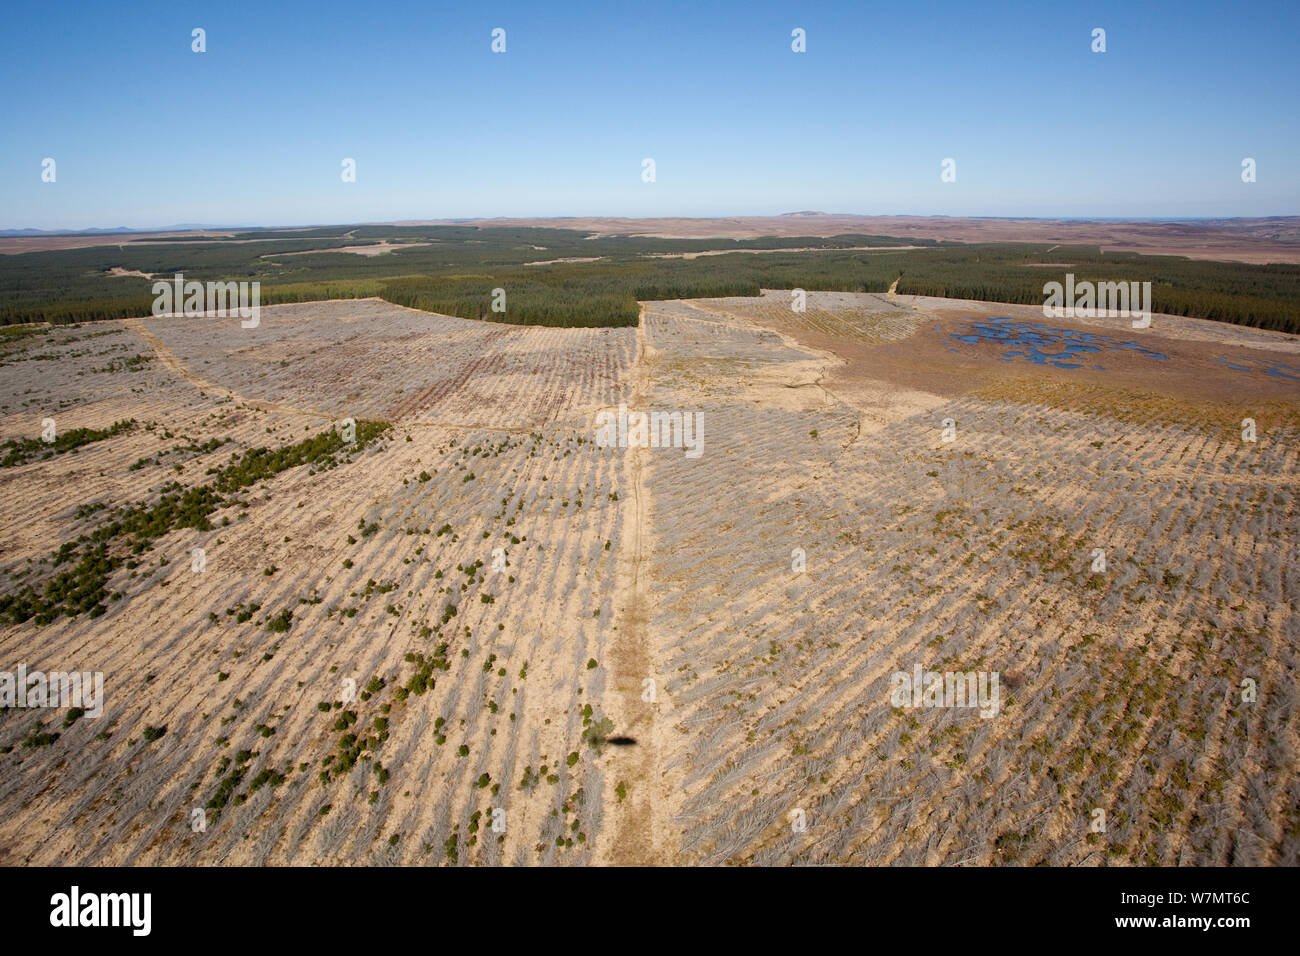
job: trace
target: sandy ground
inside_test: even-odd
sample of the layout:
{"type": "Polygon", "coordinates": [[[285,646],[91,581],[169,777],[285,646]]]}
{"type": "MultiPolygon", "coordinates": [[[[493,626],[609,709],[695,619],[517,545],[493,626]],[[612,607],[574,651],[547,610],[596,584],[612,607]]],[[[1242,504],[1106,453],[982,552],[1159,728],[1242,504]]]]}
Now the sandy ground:
{"type": "Polygon", "coordinates": [[[347,417],[393,423],[382,440],[328,470],[291,469],[242,491],[215,513],[213,531],[173,530],[110,582],[124,596],[100,616],[0,625],[0,668],[101,670],[105,716],[66,721],[66,709],[0,711],[0,863],[641,864],[1300,863],[1297,693],[1297,384],[1268,371],[1300,364],[1295,338],[1163,315],[1142,331],[1115,320],[1047,322],[1036,309],[881,294],[813,293],[800,314],[781,291],[755,298],[645,303],[637,330],[525,329],[438,316],[367,300],[267,307],[251,331],[234,319],[164,317],[50,329],[4,345],[0,360],[0,440],[36,437],[46,416],[62,430],[136,418],[128,433],[0,471],[2,594],[54,570],[38,563],[105,519],[77,507],[153,501],[167,482],[199,486],[236,451],[295,442],[347,417]],[[1075,370],[1006,359],[1007,344],[953,339],[995,315],[1136,341],[1166,359],[1109,347],[1075,370]],[[895,706],[890,681],[914,667],[1001,674],[1000,711],[895,706]],[[702,415],[704,448],[596,446],[596,414],[618,406],[702,415]],[[348,732],[383,736],[350,771],[323,778],[348,732]],[[446,661],[424,693],[397,693],[429,656],[446,661]],[[1258,441],[1242,442],[1240,420],[1258,419],[1258,441]],[[292,610],[286,633],[268,629],[271,614],[292,610]],[[191,570],[192,548],[206,549],[206,570],[191,570]],[[1257,682],[1258,700],[1241,700],[1243,679],[1257,682]],[[26,747],[37,728],[59,738],[26,747]],[[1100,547],[1108,569],[1089,570],[1100,547]]]}
{"type": "Polygon", "coordinates": [[[431,243],[423,242],[390,243],[385,241],[366,245],[310,250],[276,254],[277,258],[323,253],[345,253],[371,257],[388,253],[398,249],[433,245],[431,243]]]}
{"type": "Polygon", "coordinates": [[[856,251],[882,252],[893,251],[900,251],[921,248],[916,246],[904,245],[906,246],[867,246],[845,247],[833,250],[817,247],[805,247],[789,249],[751,249],[729,250],[714,250],[685,253],[659,253],[647,254],[646,258],[672,258],[693,259],[712,256],[729,254],[736,251],[756,254],[788,252],[856,251]]]}
{"type": "MultiPolygon", "coordinates": [[[[736,252],[755,254],[785,252],[865,251],[898,251],[919,248],[915,246],[888,246],[886,247],[846,247],[834,250],[816,247],[808,247],[792,249],[728,249],[681,253],[653,253],[643,254],[641,258],[694,259],[705,257],[731,254],[736,252]]],[[[607,257],[573,257],[523,263],[528,266],[540,266],[564,263],[591,262],[600,261],[607,257]]]]}
{"type": "Polygon", "coordinates": [[[542,266],[566,263],[592,262],[599,261],[605,257],[598,256],[596,257],[571,257],[529,262],[523,264],[527,266],[542,266]]]}
{"type": "Polygon", "coordinates": [[[665,814],[677,824],[674,861],[718,864],[1273,863],[1297,860],[1294,669],[1300,624],[1292,610],[1298,577],[1286,570],[1296,537],[1297,382],[1275,383],[1221,366],[1182,370],[1182,363],[1285,344],[1268,358],[1294,362],[1293,340],[1164,317],[1152,322],[1171,358],[1138,374],[1102,353],[1112,376],[1069,378],[1073,370],[1005,365],[982,344],[949,354],[936,326],[957,331],[956,316],[1002,315],[1001,306],[863,295],[817,294],[802,315],[790,311],[788,292],[760,298],[646,304],[655,406],[707,409],[713,441],[704,463],[654,453],[645,479],[653,500],[651,655],[666,681],[676,745],[662,746],[665,814]],[[1007,708],[988,721],[963,708],[899,709],[888,701],[892,676],[918,665],[953,671],[997,670],[1006,678],[1007,708]],[[1240,679],[1258,672],[1271,691],[1263,711],[1240,700],[1240,679]],[[1271,421],[1260,444],[1242,443],[1238,431],[1243,408],[1271,421]],[[1109,555],[1108,572],[1093,579],[1089,562],[1095,546],[1109,555]],[[1089,831],[1097,808],[1109,814],[1106,834],[1089,831]],[[946,420],[957,430],[952,444],[941,439],[946,420]],[[767,384],[784,380],[782,402],[767,384]]]}

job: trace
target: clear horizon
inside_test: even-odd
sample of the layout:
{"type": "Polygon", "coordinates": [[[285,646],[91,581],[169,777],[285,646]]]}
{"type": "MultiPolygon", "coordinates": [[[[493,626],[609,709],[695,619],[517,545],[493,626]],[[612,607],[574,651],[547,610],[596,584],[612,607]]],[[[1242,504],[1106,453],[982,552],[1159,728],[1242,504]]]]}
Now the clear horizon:
{"type": "MultiPolygon", "coordinates": [[[[176,223],[157,226],[94,226],[77,229],[60,229],[46,230],[30,227],[0,227],[0,233],[30,231],[46,234],[72,234],[88,232],[106,232],[153,233],[169,231],[213,231],[310,229],[349,226],[355,227],[394,225],[422,220],[358,220],[346,222],[308,222],[255,225],[240,223],[176,223]]],[[[1168,217],[1150,216],[1088,217],[1076,216],[1005,216],[976,214],[960,216],[945,214],[869,213],[818,211],[816,215],[864,217],[877,216],[893,218],[943,218],[1080,222],[1140,223],[1145,222],[1204,222],[1211,221],[1300,218],[1292,215],[1223,217],[1201,216],[1168,217]]],[[[449,217],[443,220],[447,223],[546,219],[556,221],[567,219],[732,219],[771,218],[800,215],[804,210],[772,214],[728,214],[692,216],[676,216],[669,213],[650,216],[594,215],[579,215],[544,217],[534,216],[479,216],[449,217]]]]}
{"type": "Polygon", "coordinates": [[[1300,216],[1300,131],[1294,118],[1300,68],[1291,48],[1300,10],[1286,3],[1094,3],[1084,12],[1005,2],[975,11],[945,0],[913,6],[904,17],[880,17],[856,4],[683,4],[611,10],[592,3],[545,10],[517,3],[445,11],[405,0],[365,5],[297,0],[275,6],[143,1],[129,15],[82,1],[11,7],[0,14],[6,148],[0,154],[0,230],[151,229],[194,223],[250,228],[446,219],[766,216],[813,209],[857,215],[1179,220],[1300,216]],[[1242,183],[1241,162],[1249,156],[1257,163],[1257,181],[1242,183]],[[206,53],[191,51],[193,28],[205,29],[206,53]],[[794,28],[806,30],[806,53],[791,51],[794,28]],[[941,182],[942,161],[956,160],[956,182],[941,182]],[[492,53],[492,30],[505,29],[506,52],[492,53]],[[1092,52],[1092,30],[1106,30],[1106,52],[1092,52]],[[356,160],[356,182],[341,181],[344,159],[356,160]],[[644,158],[655,159],[655,182],[641,181],[644,158]],[[55,160],[55,182],[42,182],[44,159],[55,160]]]}

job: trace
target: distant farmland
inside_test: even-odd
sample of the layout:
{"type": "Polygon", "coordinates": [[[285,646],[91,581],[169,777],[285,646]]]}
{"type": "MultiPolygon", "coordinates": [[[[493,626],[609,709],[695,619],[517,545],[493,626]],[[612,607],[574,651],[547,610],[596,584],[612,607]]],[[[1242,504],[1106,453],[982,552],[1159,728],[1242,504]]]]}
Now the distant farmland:
{"type": "Polygon", "coordinates": [[[758,295],[763,288],[837,292],[883,292],[897,284],[897,293],[1029,304],[1043,302],[1043,283],[1070,271],[1092,281],[1151,282],[1154,310],[1276,330],[1300,332],[1300,266],[1212,262],[1045,243],[949,243],[932,239],[856,234],[827,237],[790,236],[749,239],[666,239],[539,228],[482,228],[470,226],[372,226],[248,232],[202,242],[183,237],[134,241],[124,236],[121,244],[0,256],[0,324],[79,321],[147,316],[153,301],[151,277],[170,278],[177,272],[197,281],[259,281],[263,304],[374,297],[426,311],[513,324],[565,327],[620,327],[636,325],[639,300],[758,295]],[[394,246],[378,255],[343,255],[340,250],[372,250],[377,243],[394,246]],[[507,292],[505,312],[492,310],[493,289],[507,292]]]}

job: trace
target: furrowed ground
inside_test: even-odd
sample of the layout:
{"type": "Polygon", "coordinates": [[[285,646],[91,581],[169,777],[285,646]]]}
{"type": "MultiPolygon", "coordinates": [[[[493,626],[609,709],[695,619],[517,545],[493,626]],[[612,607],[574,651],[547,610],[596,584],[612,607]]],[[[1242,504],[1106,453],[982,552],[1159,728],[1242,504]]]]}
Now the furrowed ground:
{"type": "Polygon", "coordinates": [[[131,432],[2,472],[0,490],[8,526],[3,558],[9,590],[50,570],[34,564],[103,520],[104,510],[82,517],[78,508],[149,500],[167,480],[201,486],[207,469],[258,446],[275,447],[323,432],[347,417],[391,423],[379,437],[324,471],[296,466],[242,490],[212,514],[212,530],[175,529],[115,575],[106,613],[5,626],[3,655],[32,669],[65,666],[105,673],[105,716],[64,723],[64,712],[9,709],[0,719],[8,766],[0,787],[6,862],[252,862],[552,863],[589,861],[605,810],[600,750],[583,732],[600,726],[616,551],[606,543],[621,537],[619,460],[589,454],[588,407],[617,401],[632,354],[633,330],[547,330],[486,326],[365,301],[268,308],[255,331],[223,318],[98,325],[95,346],[153,357],[130,371],[96,372],[111,356],[73,356],[88,341],[64,342],[58,362],[35,354],[87,330],[48,332],[5,368],[6,433],[20,434],[49,413],[64,427],[132,417],[131,432]],[[206,832],[191,832],[193,809],[206,809],[206,832]],[[505,808],[505,833],[492,832],[492,808],[505,808]],[[206,549],[204,571],[191,570],[195,547],[206,549]],[[228,442],[207,452],[186,450],[214,439],[228,442]],[[344,680],[355,681],[355,698],[344,704],[344,680]],[[66,396],[66,409],[50,411],[53,394],[66,396]],[[509,566],[493,572],[494,548],[509,566]]]}
{"type": "Polygon", "coordinates": [[[806,312],[791,311],[789,292],[760,297],[644,303],[638,329],[531,329],[430,315],[370,299],[267,307],[256,330],[229,318],[143,319],[8,332],[0,342],[0,494],[7,530],[0,549],[0,669],[103,671],[105,715],[88,720],[61,709],[7,708],[0,716],[0,863],[539,863],[1296,864],[1300,850],[1297,693],[1296,444],[1300,431],[1300,345],[1285,335],[1161,315],[1142,332],[1119,320],[1044,320],[1040,310],[887,294],[809,293],[806,312]],[[702,449],[596,447],[596,413],[617,406],[700,414],[702,449]],[[894,706],[892,676],[923,670],[999,673],[999,711],[894,706]],[[40,441],[48,417],[62,439],[40,441]]]}

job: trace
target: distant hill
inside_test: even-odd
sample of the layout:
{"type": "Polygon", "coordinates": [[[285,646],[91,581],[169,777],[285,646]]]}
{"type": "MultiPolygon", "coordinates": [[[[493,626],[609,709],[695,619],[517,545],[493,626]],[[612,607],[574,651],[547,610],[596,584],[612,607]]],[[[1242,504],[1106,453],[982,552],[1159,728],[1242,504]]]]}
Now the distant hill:
{"type": "Polygon", "coordinates": [[[183,223],[152,229],[145,229],[122,226],[105,228],[95,227],[78,230],[49,230],[32,228],[12,229],[0,229],[0,237],[12,238],[21,237],[54,236],[79,236],[129,234],[150,234],[216,230],[227,231],[237,230],[246,231],[259,227],[225,226],[191,223],[183,223]]]}

